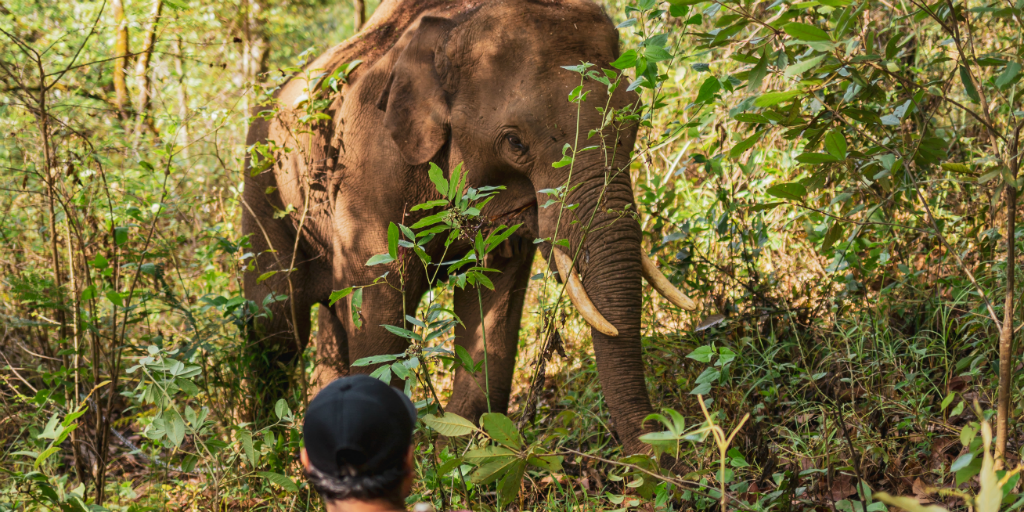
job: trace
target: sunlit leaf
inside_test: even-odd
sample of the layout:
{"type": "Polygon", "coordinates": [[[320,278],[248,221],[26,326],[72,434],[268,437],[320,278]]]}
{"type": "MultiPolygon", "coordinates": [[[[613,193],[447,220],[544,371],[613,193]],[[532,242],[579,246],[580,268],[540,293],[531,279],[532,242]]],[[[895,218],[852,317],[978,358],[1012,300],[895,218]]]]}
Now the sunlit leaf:
{"type": "Polygon", "coordinates": [[[424,423],[442,435],[450,437],[455,437],[467,435],[479,429],[471,422],[453,413],[447,412],[442,416],[427,415],[422,418],[424,423]]]}
{"type": "Polygon", "coordinates": [[[828,41],[829,39],[827,32],[813,25],[797,22],[792,22],[785,25],[783,29],[786,33],[795,38],[806,41],[828,41]]]}
{"type": "Polygon", "coordinates": [[[766,192],[771,195],[779,198],[802,202],[807,192],[805,187],[799,183],[794,182],[792,183],[783,183],[772,186],[766,192]]]}
{"type": "Polygon", "coordinates": [[[754,102],[755,106],[762,107],[769,107],[788,100],[802,94],[802,91],[794,90],[793,91],[771,92],[761,95],[754,102]]]}
{"type": "Polygon", "coordinates": [[[481,425],[490,437],[499,443],[513,449],[518,450],[522,448],[522,440],[518,431],[514,424],[508,417],[503,414],[497,413],[486,413],[481,416],[481,425]]]}
{"type": "Polygon", "coordinates": [[[261,471],[256,474],[279,486],[285,490],[293,493],[298,492],[298,486],[288,476],[277,473],[264,471],[261,471]]]}

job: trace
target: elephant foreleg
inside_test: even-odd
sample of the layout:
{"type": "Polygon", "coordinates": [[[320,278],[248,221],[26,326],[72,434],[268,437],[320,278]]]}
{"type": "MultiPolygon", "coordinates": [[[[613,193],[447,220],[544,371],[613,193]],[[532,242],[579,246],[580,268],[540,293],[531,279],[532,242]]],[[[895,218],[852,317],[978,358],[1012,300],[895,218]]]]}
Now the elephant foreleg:
{"type": "Polygon", "coordinates": [[[337,378],[347,375],[349,371],[348,346],[347,334],[336,308],[321,303],[318,314],[318,331],[316,341],[316,362],[313,374],[313,386],[309,392],[310,399],[322,388],[337,378]]]}
{"type": "Polygon", "coordinates": [[[454,296],[455,312],[466,326],[457,326],[455,330],[456,343],[466,349],[476,362],[484,361],[484,339],[482,335],[486,331],[487,367],[487,385],[484,380],[484,370],[472,375],[463,368],[457,369],[450,401],[446,409],[469,419],[476,420],[481,414],[489,411],[485,390],[490,390],[490,411],[503,413],[507,411],[518,345],[518,336],[535,248],[524,239],[514,237],[505,242],[508,246],[488,256],[487,266],[500,270],[501,274],[490,274],[495,290],[483,288],[468,287],[464,290],[456,289],[454,296]],[[483,313],[483,325],[481,329],[481,297],[483,313]],[[505,253],[508,257],[495,254],[505,253]]]}
{"type": "MultiPolygon", "coordinates": [[[[389,284],[379,284],[363,288],[361,306],[356,312],[352,308],[352,294],[337,303],[338,317],[342,318],[347,342],[349,365],[363,358],[378,355],[403,353],[409,347],[409,340],[398,336],[382,327],[388,325],[406,328],[410,327],[403,315],[414,315],[421,296],[425,290],[418,273],[413,273],[405,279],[405,293],[393,286],[399,283],[394,271],[389,278],[389,284]]],[[[350,373],[370,373],[380,365],[370,366],[350,366],[350,373]]],[[[402,383],[395,378],[390,384],[398,386],[402,383]]],[[[371,281],[371,277],[366,277],[365,281],[371,281]]]]}

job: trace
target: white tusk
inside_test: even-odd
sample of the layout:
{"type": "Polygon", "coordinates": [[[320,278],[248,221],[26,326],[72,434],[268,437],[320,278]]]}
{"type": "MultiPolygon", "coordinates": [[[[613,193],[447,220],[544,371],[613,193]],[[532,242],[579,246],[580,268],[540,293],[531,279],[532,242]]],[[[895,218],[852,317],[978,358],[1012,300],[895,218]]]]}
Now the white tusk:
{"type": "Polygon", "coordinates": [[[671,302],[681,308],[687,310],[695,310],[696,306],[695,302],[680,291],[663,275],[652,260],[645,254],[641,250],[641,265],[644,278],[651,284],[654,289],[671,302]]]}
{"type": "Polygon", "coordinates": [[[617,329],[601,315],[589,297],[584,288],[577,272],[572,266],[572,262],[568,255],[553,247],[554,257],[559,274],[566,285],[566,290],[572,303],[584,318],[593,328],[606,335],[615,337],[619,335],[617,329]]]}

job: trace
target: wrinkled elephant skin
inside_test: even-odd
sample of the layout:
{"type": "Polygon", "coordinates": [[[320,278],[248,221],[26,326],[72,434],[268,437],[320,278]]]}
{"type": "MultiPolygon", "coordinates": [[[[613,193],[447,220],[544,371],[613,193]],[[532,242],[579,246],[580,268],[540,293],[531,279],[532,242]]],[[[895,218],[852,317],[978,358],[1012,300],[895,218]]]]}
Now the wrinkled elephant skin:
{"type": "MultiPolygon", "coordinates": [[[[588,146],[587,131],[601,126],[602,117],[595,107],[622,107],[639,101],[636,95],[620,87],[609,99],[604,86],[590,79],[584,87],[591,92],[579,110],[566,97],[580,82],[579,74],[560,67],[588,61],[604,69],[618,57],[618,33],[602,9],[586,0],[385,1],[361,33],[330,50],[307,67],[310,74],[329,73],[348,62],[362,60],[340,92],[330,95],[329,117],[308,130],[299,123],[306,80],[301,72],[277,92],[279,113],[253,122],[247,144],[274,142],[278,148],[274,165],[253,177],[247,171],[243,203],[243,231],[249,235],[257,265],[245,275],[245,296],[261,305],[270,293],[290,299],[268,303],[272,316],[260,320],[255,333],[265,350],[287,361],[301,350],[311,332],[311,308],[319,304],[316,379],[320,386],[349,371],[349,363],[367,356],[404,352],[408,343],[379,326],[403,324],[403,311],[412,313],[427,289],[422,270],[406,274],[404,301],[398,286],[398,262],[369,268],[364,264],[375,254],[386,253],[388,222],[410,225],[427,213],[408,211],[412,206],[439,197],[426,172],[430,161],[449,171],[463,161],[471,186],[502,185],[506,187],[482,213],[505,224],[524,223],[519,232],[488,257],[487,266],[501,270],[493,279],[494,291],[483,289],[492,409],[507,410],[527,284],[536,247],[547,257],[551,245],[533,245],[534,238],[558,235],[581,249],[571,276],[577,293],[572,300],[592,326],[599,377],[612,418],[628,452],[641,451],[642,419],[653,410],[645,387],[640,338],[642,256],[629,173],[622,170],[634,145],[635,127],[618,125],[608,149],[580,153],[572,169],[570,202],[580,205],[573,211],[537,207],[550,197],[537,191],[560,187],[569,177],[569,167],[553,168],[568,143],[588,146]],[[391,286],[365,287],[358,324],[352,320],[351,295],[328,308],[331,291],[369,284],[387,270],[391,286]],[[291,269],[295,268],[256,283],[267,271],[291,269]],[[581,232],[595,211],[589,234],[581,232]]],[[[479,361],[483,359],[477,290],[471,287],[454,292],[454,309],[466,325],[456,328],[456,341],[479,361]]],[[[448,410],[474,419],[488,408],[475,376],[458,370],[448,410]]],[[[428,246],[434,261],[441,259],[441,240],[428,246]]]]}

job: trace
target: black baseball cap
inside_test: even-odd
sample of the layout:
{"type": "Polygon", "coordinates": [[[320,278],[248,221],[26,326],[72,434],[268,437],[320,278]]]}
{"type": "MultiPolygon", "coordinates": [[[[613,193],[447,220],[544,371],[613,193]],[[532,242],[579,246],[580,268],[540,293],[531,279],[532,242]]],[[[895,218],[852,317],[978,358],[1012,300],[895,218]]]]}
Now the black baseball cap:
{"type": "Polygon", "coordinates": [[[353,466],[359,474],[374,475],[390,469],[401,467],[412,441],[412,435],[417,417],[415,406],[404,393],[367,374],[338,378],[322,389],[310,403],[304,420],[303,433],[304,444],[311,464],[322,473],[339,477],[339,467],[353,466]]]}

